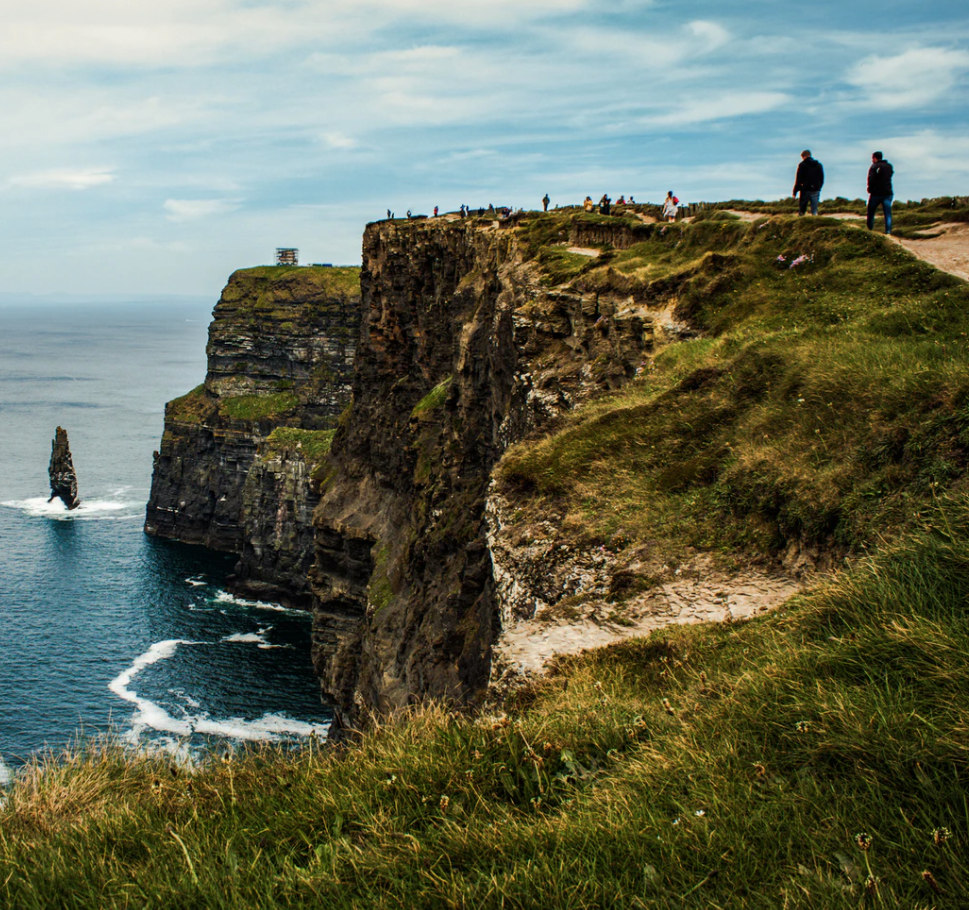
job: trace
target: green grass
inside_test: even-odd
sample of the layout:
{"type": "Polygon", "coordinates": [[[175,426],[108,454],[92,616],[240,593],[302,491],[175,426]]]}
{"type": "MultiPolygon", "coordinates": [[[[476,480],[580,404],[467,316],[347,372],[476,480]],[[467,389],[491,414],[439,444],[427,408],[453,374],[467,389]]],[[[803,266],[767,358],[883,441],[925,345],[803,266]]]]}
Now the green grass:
{"type": "Polygon", "coordinates": [[[943,497],[909,536],[770,616],[743,624],[677,628],[559,662],[550,677],[513,697],[507,717],[457,718],[431,707],[373,731],[342,749],[258,750],[185,768],[160,757],[133,757],[118,747],[92,748],[33,766],[19,777],[0,812],[0,904],[21,910],[68,908],[507,907],[804,908],[911,907],[962,908],[969,897],[969,623],[964,600],[969,577],[969,505],[964,497],[943,497]]]}
{"type": "Polygon", "coordinates": [[[312,466],[320,463],[329,452],[336,430],[310,430],[288,427],[276,427],[266,440],[270,452],[285,452],[298,451],[303,457],[306,462],[312,466]]]}
{"type": "Polygon", "coordinates": [[[220,403],[220,412],[225,416],[234,420],[254,421],[276,417],[294,409],[300,402],[294,393],[286,391],[268,395],[251,395],[239,396],[222,399],[220,403]]]}
{"type": "Polygon", "coordinates": [[[207,392],[204,384],[201,384],[185,395],[171,401],[167,404],[167,416],[181,423],[198,423],[217,409],[217,400],[207,392]]]}
{"type": "Polygon", "coordinates": [[[499,480],[518,500],[524,521],[538,520],[550,511],[562,516],[563,532],[607,543],[617,535],[671,552],[689,545],[711,550],[777,553],[792,541],[816,542],[850,552],[876,543],[885,528],[899,526],[937,491],[961,483],[969,456],[969,286],[934,269],[878,236],[830,219],[776,218],[753,224],[707,220],[694,225],[651,226],[648,238],[577,280],[604,293],[615,287],[657,306],[672,302],[675,316],[695,326],[702,336],[662,348],[630,386],[575,413],[555,435],[511,448],[498,467],[499,480]],[[792,270],[789,264],[802,254],[810,259],[792,270]]]}
{"type": "Polygon", "coordinates": [[[450,387],[453,380],[453,376],[449,376],[436,386],[421,399],[414,407],[411,414],[412,419],[426,415],[443,405],[450,387]]]}

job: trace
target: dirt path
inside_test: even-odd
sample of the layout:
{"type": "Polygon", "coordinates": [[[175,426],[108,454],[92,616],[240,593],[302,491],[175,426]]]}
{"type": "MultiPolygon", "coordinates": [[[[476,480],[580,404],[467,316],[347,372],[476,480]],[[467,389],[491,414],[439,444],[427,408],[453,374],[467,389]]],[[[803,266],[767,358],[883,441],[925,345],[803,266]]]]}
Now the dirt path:
{"type": "Polygon", "coordinates": [[[940,269],[965,280],[969,280],[969,223],[955,223],[925,228],[923,233],[932,234],[939,233],[940,236],[922,240],[913,240],[892,236],[892,240],[910,252],[940,269]]]}
{"type": "Polygon", "coordinates": [[[496,665],[512,675],[539,674],[553,655],[577,653],[585,649],[607,645],[625,638],[649,635],[652,630],[675,624],[730,621],[749,618],[777,606],[802,588],[798,581],[784,576],[764,574],[754,571],[733,577],[702,571],[691,571],[660,585],[624,605],[622,616],[618,618],[607,603],[584,606],[583,615],[569,618],[555,615],[539,615],[504,629],[495,650],[496,665]]]}

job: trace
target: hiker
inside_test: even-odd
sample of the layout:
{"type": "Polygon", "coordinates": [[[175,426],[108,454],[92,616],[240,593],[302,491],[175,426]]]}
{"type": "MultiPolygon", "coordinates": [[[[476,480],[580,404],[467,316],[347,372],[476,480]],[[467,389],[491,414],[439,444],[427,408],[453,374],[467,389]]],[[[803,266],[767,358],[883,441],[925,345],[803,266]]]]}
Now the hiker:
{"type": "Polygon", "coordinates": [[[822,164],[812,157],[810,150],[805,149],[801,154],[801,159],[796,172],[796,179],[792,192],[792,196],[799,196],[799,216],[804,216],[809,202],[811,209],[811,214],[815,217],[818,213],[818,209],[820,194],[824,181],[824,173],[822,164]]]}
{"type": "Polygon", "coordinates": [[[663,206],[662,215],[668,222],[675,222],[678,211],[678,198],[674,196],[672,190],[669,190],[663,206]]]}
{"type": "Polygon", "coordinates": [[[594,204],[590,196],[587,195],[584,201],[583,206],[585,211],[591,213],[594,208],[594,204]]]}
{"type": "Polygon", "coordinates": [[[433,211],[433,215],[434,217],[438,217],[439,211],[439,207],[435,204],[433,211]]]}
{"type": "Polygon", "coordinates": [[[891,164],[885,160],[882,151],[877,151],[872,154],[872,163],[868,171],[867,188],[869,195],[867,210],[867,226],[869,230],[873,229],[875,214],[880,205],[883,209],[885,220],[885,233],[890,236],[892,232],[892,221],[891,210],[893,199],[893,188],[892,184],[893,168],[891,164]]]}
{"type": "Polygon", "coordinates": [[[551,201],[549,196],[546,192],[542,200],[543,208],[544,213],[548,211],[548,207],[551,201]]]}

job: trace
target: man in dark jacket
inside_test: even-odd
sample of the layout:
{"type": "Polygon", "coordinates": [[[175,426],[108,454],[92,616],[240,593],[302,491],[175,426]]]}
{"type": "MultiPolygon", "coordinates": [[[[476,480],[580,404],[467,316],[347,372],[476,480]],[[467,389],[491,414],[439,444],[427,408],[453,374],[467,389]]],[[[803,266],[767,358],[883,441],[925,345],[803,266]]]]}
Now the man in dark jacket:
{"type": "Polygon", "coordinates": [[[875,213],[880,205],[883,209],[886,227],[886,234],[891,234],[892,223],[891,208],[893,200],[893,188],[892,184],[893,168],[889,162],[885,161],[882,152],[877,151],[872,154],[872,163],[868,173],[867,188],[869,195],[867,210],[867,226],[869,230],[873,228],[875,213]]]}
{"type": "Polygon", "coordinates": [[[824,181],[824,173],[822,164],[812,157],[809,149],[801,152],[801,160],[796,173],[796,179],[792,194],[799,197],[799,216],[804,216],[809,202],[812,215],[817,215],[820,194],[824,181]]]}

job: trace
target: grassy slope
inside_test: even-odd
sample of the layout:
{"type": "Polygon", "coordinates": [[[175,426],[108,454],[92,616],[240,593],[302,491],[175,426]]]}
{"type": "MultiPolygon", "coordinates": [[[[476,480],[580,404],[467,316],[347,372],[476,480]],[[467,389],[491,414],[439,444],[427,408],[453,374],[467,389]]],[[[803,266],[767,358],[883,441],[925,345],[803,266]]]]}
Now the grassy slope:
{"type": "Polygon", "coordinates": [[[339,756],[317,751],[259,752],[185,772],[155,760],[130,761],[117,750],[91,752],[28,774],[0,813],[0,902],[13,908],[230,907],[750,907],[962,907],[969,896],[969,766],[969,627],[963,598],[969,578],[969,506],[946,498],[912,537],[768,619],[716,628],[679,628],[563,662],[553,676],[522,695],[511,719],[474,721],[427,712],[402,725],[377,730],[339,756]],[[868,852],[855,842],[861,832],[872,838],[868,852]]]}
{"type": "Polygon", "coordinates": [[[561,662],[552,676],[517,696],[507,720],[451,718],[432,710],[373,732],[343,752],[254,752],[187,771],[107,747],[36,767],[18,782],[0,813],[0,905],[18,908],[361,907],[964,907],[969,899],[969,615],[969,499],[961,488],[966,376],[966,289],[868,234],[829,222],[780,220],[752,230],[725,220],[656,235],[608,263],[614,275],[584,271],[576,280],[634,287],[658,297],[673,287],[681,307],[708,335],[667,349],[628,391],[593,404],[552,439],[510,453],[503,480],[530,493],[533,509],[563,509],[575,526],[605,536],[617,528],[670,547],[693,541],[726,548],[774,547],[787,535],[834,534],[847,548],[884,540],[875,555],[776,613],[746,624],[676,629],[561,662]],[[815,262],[802,272],[774,266],[776,254],[812,253],[815,262]],[[705,464],[682,469],[699,452],[705,464]]]}
{"type": "Polygon", "coordinates": [[[665,347],[631,386],[580,411],[554,436],[511,449],[498,469],[504,487],[523,497],[534,517],[553,509],[574,532],[603,541],[647,541],[662,551],[688,545],[733,551],[776,552],[792,540],[832,543],[848,552],[866,546],[913,514],[941,487],[962,483],[969,443],[969,379],[966,341],[969,330],[969,287],[926,265],[877,235],[828,219],[778,218],[753,224],[716,220],[665,230],[654,227],[649,239],[575,279],[578,286],[606,290],[616,284],[649,301],[676,300],[676,313],[702,330],[698,338],[665,347]],[[813,258],[792,269],[789,264],[802,254],[813,258]]]}

